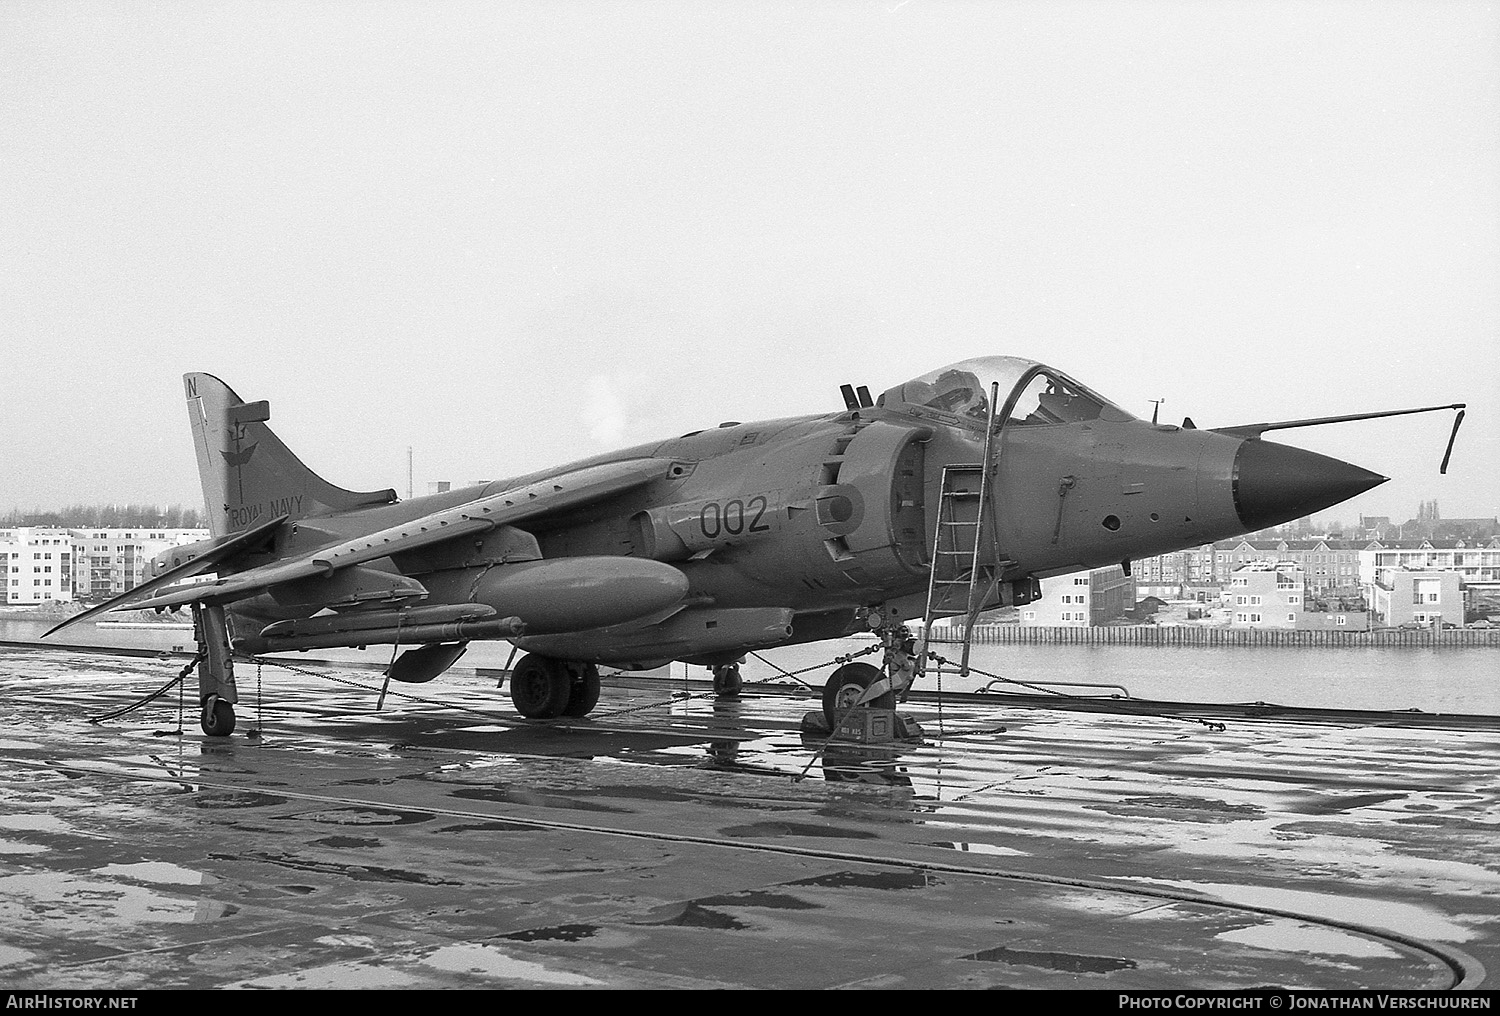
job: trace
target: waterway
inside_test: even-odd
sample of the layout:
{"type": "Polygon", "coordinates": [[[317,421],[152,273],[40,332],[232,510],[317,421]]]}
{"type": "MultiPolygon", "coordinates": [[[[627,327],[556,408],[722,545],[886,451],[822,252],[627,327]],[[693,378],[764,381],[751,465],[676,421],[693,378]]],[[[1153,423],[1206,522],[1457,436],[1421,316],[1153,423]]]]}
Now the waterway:
{"type": "MultiPolygon", "coordinates": [[[[961,679],[951,667],[940,672],[945,690],[976,691],[995,678],[1044,686],[1070,694],[1108,694],[1122,690],[1135,698],[1216,703],[1261,702],[1320,708],[1420,710],[1430,712],[1500,715],[1500,647],[1431,647],[1184,646],[974,645],[969,663],[978,672],[961,679]]],[[[797,671],[867,648],[874,640],[863,637],[781,648],[750,655],[741,670],[749,683],[775,678],[781,670],[797,671]]],[[[158,649],[193,648],[191,632],[183,627],[156,631],[84,622],[47,641],[72,644],[158,649]]],[[[512,648],[505,642],[473,643],[458,668],[503,668],[512,648]]],[[[297,658],[334,659],[381,665],[390,659],[390,646],[364,650],[335,650],[293,655],[297,658]]],[[[53,622],[0,618],[0,641],[36,641],[53,622]]],[[[706,679],[705,669],[675,664],[653,674],[706,679]]],[[[830,667],[800,674],[802,680],[820,686],[830,667]]],[[[957,662],[960,646],[934,643],[934,650],[957,662]]],[[[940,674],[930,671],[917,688],[934,691],[940,674]]],[[[878,665],[879,653],[860,657],[878,665]]]]}

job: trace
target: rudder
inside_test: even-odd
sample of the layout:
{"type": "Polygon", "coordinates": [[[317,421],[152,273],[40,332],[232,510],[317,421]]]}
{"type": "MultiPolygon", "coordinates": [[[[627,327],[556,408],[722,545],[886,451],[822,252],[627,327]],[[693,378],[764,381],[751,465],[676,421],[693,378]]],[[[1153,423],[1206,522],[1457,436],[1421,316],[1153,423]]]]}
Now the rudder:
{"type": "Polygon", "coordinates": [[[395,502],[397,493],[392,489],[358,492],[335,486],[311,471],[266,425],[271,413],[267,401],[247,403],[222,381],[207,373],[187,373],[183,378],[205,507],[212,534],[217,537],[242,530],[258,521],[286,513],[293,519],[329,515],[353,509],[395,502]]]}

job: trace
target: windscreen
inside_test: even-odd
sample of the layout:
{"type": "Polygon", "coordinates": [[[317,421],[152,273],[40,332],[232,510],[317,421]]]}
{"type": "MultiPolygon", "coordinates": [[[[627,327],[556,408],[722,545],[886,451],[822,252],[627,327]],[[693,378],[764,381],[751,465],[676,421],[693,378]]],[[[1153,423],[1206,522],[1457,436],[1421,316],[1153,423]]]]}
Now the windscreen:
{"type": "Polygon", "coordinates": [[[1065,375],[1035,361],[1017,357],[995,356],[971,359],[932,371],[884,393],[877,405],[948,423],[982,427],[989,416],[991,393],[998,384],[997,414],[1010,405],[1006,426],[1041,426],[1083,422],[1099,419],[1122,421],[1133,417],[1065,375]]]}

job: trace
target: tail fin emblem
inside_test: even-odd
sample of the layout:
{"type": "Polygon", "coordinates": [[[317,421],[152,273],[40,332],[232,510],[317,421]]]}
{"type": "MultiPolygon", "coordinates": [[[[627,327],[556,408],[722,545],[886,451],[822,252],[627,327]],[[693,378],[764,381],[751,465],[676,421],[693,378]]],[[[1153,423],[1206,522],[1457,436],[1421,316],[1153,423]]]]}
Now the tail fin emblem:
{"type": "MultiPolygon", "coordinates": [[[[247,422],[232,421],[228,434],[233,443],[233,449],[220,449],[227,466],[235,469],[238,500],[241,505],[245,503],[244,489],[243,466],[248,463],[258,447],[257,441],[241,449],[241,442],[246,435],[248,427],[247,422]]],[[[237,407],[243,410],[253,407],[237,407]]],[[[265,406],[261,402],[258,406],[265,406]]],[[[231,417],[235,412],[231,411],[231,417]]]]}

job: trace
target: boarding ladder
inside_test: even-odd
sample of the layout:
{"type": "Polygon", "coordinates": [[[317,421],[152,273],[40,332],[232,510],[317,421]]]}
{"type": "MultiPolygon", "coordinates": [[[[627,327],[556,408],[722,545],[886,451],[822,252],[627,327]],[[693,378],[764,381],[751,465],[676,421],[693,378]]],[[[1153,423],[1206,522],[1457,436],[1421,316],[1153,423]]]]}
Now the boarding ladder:
{"type": "Polygon", "coordinates": [[[999,552],[990,495],[996,433],[995,420],[998,385],[992,385],[982,458],[979,464],[947,464],[943,468],[932,550],[929,583],[916,671],[924,673],[932,624],[939,611],[951,611],[958,595],[962,591],[964,620],[960,676],[967,676],[973,626],[978,614],[998,578],[1001,562],[980,560],[986,527],[991,529],[992,554],[999,552]]]}

